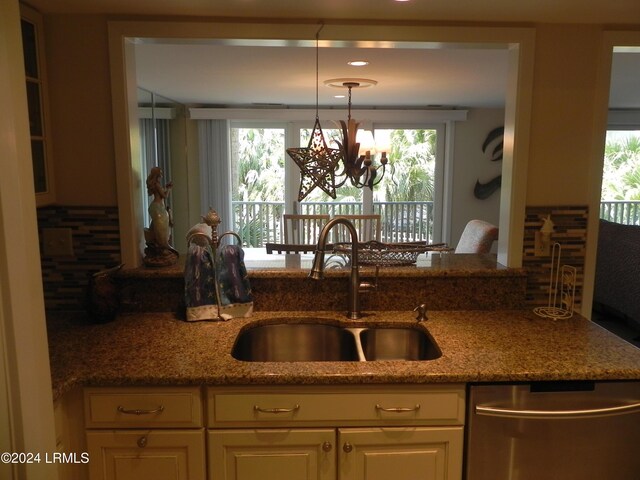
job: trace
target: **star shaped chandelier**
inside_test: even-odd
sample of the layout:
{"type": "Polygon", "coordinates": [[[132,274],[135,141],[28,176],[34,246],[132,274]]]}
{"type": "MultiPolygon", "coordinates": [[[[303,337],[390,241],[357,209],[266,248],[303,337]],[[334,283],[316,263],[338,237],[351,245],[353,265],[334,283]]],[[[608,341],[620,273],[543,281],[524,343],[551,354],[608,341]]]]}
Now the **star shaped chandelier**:
{"type": "Polygon", "coordinates": [[[308,147],[304,148],[288,148],[287,152],[298,166],[301,173],[301,177],[298,197],[298,201],[301,201],[318,186],[320,188],[333,198],[336,199],[336,187],[335,171],[338,166],[341,159],[342,152],[337,149],[329,148],[326,143],[322,129],[320,125],[319,118],[316,113],[315,122],[308,147]]]}
{"type": "MultiPolygon", "coordinates": [[[[304,148],[288,148],[287,152],[300,169],[301,177],[298,197],[298,201],[303,201],[317,186],[334,199],[336,198],[336,190],[349,181],[351,185],[360,188],[367,186],[371,189],[382,180],[388,160],[385,152],[382,155],[379,166],[374,166],[370,151],[360,155],[360,144],[356,138],[359,124],[351,116],[351,90],[361,86],[360,79],[344,79],[341,86],[348,89],[348,122],[340,121],[342,132],[342,140],[337,142],[339,148],[328,148],[320,123],[318,113],[318,40],[321,27],[316,34],[316,116],[314,126],[308,146],[304,148]]],[[[376,85],[376,81],[363,79],[371,85],[376,85]]],[[[326,84],[337,80],[328,80],[326,84]]]]}

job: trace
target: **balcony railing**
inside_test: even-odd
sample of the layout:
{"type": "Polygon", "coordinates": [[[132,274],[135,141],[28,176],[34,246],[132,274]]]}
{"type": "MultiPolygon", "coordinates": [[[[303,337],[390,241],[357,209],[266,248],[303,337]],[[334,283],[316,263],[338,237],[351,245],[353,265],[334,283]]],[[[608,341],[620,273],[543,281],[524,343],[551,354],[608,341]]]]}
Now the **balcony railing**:
{"type": "Polygon", "coordinates": [[[243,245],[251,247],[262,247],[267,243],[271,242],[278,243],[282,243],[281,234],[281,228],[282,216],[284,212],[284,202],[252,202],[232,201],[233,215],[233,230],[238,233],[243,240],[243,245]]]}
{"type": "MultiPolygon", "coordinates": [[[[433,242],[433,233],[434,219],[433,202],[373,202],[374,213],[381,215],[381,240],[388,243],[412,241],[420,241],[433,242]]],[[[268,242],[279,243],[283,242],[281,225],[284,208],[284,202],[248,202],[232,201],[234,216],[234,230],[240,234],[246,246],[261,247],[268,242]]],[[[632,225],[640,225],[640,201],[607,201],[600,204],[600,218],[614,222],[632,225]]],[[[331,215],[362,214],[362,204],[346,202],[304,202],[299,204],[299,214],[316,214],[325,213],[331,215]]]]}
{"type": "MultiPolygon", "coordinates": [[[[386,242],[423,241],[429,242],[433,241],[433,202],[373,202],[374,213],[381,215],[381,241],[386,242]]],[[[240,234],[245,245],[253,247],[260,247],[269,242],[281,243],[283,241],[281,224],[284,207],[284,202],[250,202],[232,201],[234,216],[234,230],[240,234]]],[[[331,216],[357,214],[362,214],[362,204],[347,202],[304,202],[299,204],[299,214],[327,214],[331,216]]]]}
{"type": "Polygon", "coordinates": [[[600,205],[600,218],[613,222],[629,225],[640,225],[640,201],[603,201],[600,205]]]}

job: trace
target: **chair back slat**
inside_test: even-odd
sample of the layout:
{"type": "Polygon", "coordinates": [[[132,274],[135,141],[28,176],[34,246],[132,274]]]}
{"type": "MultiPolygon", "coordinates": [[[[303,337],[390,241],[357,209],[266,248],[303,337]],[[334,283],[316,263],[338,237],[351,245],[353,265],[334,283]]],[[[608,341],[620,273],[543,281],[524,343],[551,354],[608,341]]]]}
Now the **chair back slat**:
{"type": "MultiPolygon", "coordinates": [[[[359,215],[336,215],[336,217],[345,218],[352,222],[358,234],[358,242],[367,242],[373,240],[381,241],[381,215],[377,214],[361,214],[359,215]]],[[[336,243],[350,242],[351,240],[347,229],[342,225],[338,225],[332,230],[333,234],[333,242],[336,243]]]]}
{"type": "Polygon", "coordinates": [[[283,243],[288,244],[295,244],[299,245],[316,244],[320,233],[324,225],[330,218],[328,214],[283,214],[283,243]]]}

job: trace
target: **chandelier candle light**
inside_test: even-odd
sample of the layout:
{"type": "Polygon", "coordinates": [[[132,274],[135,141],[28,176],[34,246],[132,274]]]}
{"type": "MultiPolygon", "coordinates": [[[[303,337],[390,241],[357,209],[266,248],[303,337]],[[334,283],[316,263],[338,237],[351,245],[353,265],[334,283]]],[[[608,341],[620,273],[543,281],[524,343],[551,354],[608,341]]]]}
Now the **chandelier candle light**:
{"type": "Polygon", "coordinates": [[[380,166],[374,167],[372,160],[371,150],[367,150],[364,155],[360,155],[360,144],[356,138],[359,124],[351,116],[351,92],[353,88],[358,88],[377,84],[376,80],[360,79],[340,79],[328,80],[324,84],[348,88],[348,119],[346,123],[341,120],[342,132],[342,142],[337,142],[340,149],[328,148],[319,120],[318,110],[319,34],[323,27],[322,25],[316,34],[316,118],[309,143],[306,148],[287,148],[287,153],[298,166],[301,174],[298,201],[303,201],[317,186],[334,199],[336,198],[336,189],[342,186],[349,179],[352,185],[359,188],[367,186],[371,189],[380,182],[384,174],[387,161],[386,151],[381,155],[380,166]],[[335,85],[331,82],[340,81],[340,85],[335,85]],[[383,169],[379,176],[378,169],[383,169]],[[340,172],[340,165],[342,161],[342,168],[340,172]]]}
{"type": "Polygon", "coordinates": [[[337,142],[341,151],[341,158],[344,170],[334,175],[340,178],[335,187],[340,188],[348,179],[353,186],[360,188],[366,186],[371,189],[380,182],[384,175],[388,160],[386,152],[382,152],[379,166],[374,166],[370,149],[364,149],[364,154],[361,154],[361,144],[358,140],[358,131],[359,123],[351,117],[352,95],[352,89],[376,85],[377,81],[368,79],[335,79],[325,81],[325,85],[337,86],[341,80],[343,87],[348,89],[348,115],[347,122],[340,121],[342,132],[342,142],[337,142]],[[383,170],[378,177],[378,170],[383,170]]]}

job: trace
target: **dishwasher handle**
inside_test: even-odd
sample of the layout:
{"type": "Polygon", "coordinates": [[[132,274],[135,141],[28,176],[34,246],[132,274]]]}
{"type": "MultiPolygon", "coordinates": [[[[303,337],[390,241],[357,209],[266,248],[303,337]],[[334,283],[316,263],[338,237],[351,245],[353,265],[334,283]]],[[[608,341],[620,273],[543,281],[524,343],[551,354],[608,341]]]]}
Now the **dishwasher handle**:
{"type": "Polygon", "coordinates": [[[475,413],[478,415],[523,419],[562,419],[583,418],[622,415],[626,415],[636,413],[640,413],[640,402],[636,403],[591,409],[567,410],[530,410],[526,409],[522,410],[499,407],[488,405],[475,405],[475,413]]]}

